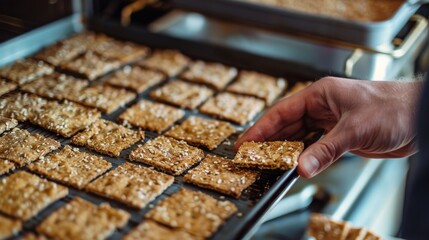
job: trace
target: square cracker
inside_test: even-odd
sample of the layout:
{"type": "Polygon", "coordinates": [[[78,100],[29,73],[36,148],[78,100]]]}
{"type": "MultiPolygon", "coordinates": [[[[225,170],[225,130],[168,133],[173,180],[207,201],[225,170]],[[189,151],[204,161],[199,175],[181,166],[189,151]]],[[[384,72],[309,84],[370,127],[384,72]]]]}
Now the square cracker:
{"type": "Polygon", "coordinates": [[[151,220],[145,220],[135,228],[128,233],[124,238],[124,240],[156,240],[160,239],[167,240],[191,240],[202,239],[192,235],[181,229],[176,229],[167,227],[151,220]]]}
{"type": "Polygon", "coordinates": [[[0,134],[2,134],[2,133],[10,130],[18,125],[18,121],[14,119],[3,117],[0,116],[0,134]]]}
{"type": "Polygon", "coordinates": [[[148,69],[143,68],[138,66],[125,66],[124,68],[118,71],[113,75],[106,80],[106,83],[117,87],[121,87],[130,89],[135,91],[139,93],[143,92],[149,88],[164,81],[165,77],[162,73],[148,69]]]}
{"type": "Polygon", "coordinates": [[[10,82],[9,82],[5,80],[0,78],[0,96],[1,96],[16,89],[17,88],[17,84],[10,82]]]}
{"type": "Polygon", "coordinates": [[[33,81],[22,86],[21,90],[41,96],[55,99],[59,100],[63,100],[66,96],[72,92],[78,92],[88,86],[88,82],[83,80],[77,79],[71,76],[60,74],[55,73],[38,78],[33,81]]]}
{"type": "Polygon", "coordinates": [[[131,207],[138,208],[142,208],[144,207],[158,196],[170,186],[174,182],[174,177],[142,166],[133,164],[127,162],[104,175],[88,185],[86,190],[123,203],[131,207]]]}
{"type": "Polygon", "coordinates": [[[18,220],[16,220],[0,215],[0,239],[7,239],[18,233],[22,228],[22,222],[18,220]]]}
{"type": "Polygon", "coordinates": [[[311,214],[308,226],[308,235],[313,237],[318,240],[340,240],[344,239],[348,232],[349,227],[350,227],[349,223],[345,222],[337,221],[331,219],[326,216],[319,214],[311,214]]]}
{"type": "Polygon", "coordinates": [[[23,171],[20,171],[0,180],[0,211],[8,215],[23,220],[27,220],[34,216],[49,205],[61,198],[65,197],[68,193],[68,189],[65,187],[34,175],[23,171]]]}
{"type": "Polygon", "coordinates": [[[191,116],[179,125],[174,126],[170,130],[165,133],[166,136],[172,137],[180,140],[184,140],[192,145],[201,146],[208,148],[209,150],[213,150],[227,138],[232,134],[235,133],[235,129],[232,125],[227,122],[191,116]]]}
{"type": "Polygon", "coordinates": [[[181,188],[178,192],[163,200],[151,210],[147,213],[146,217],[173,228],[183,229],[188,232],[199,237],[204,237],[206,238],[212,235],[237,209],[233,203],[228,201],[220,201],[215,199],[210,196],[198,191],[193,191],[181,188]]]}
{"type": "Polygon", "coordinates": [[[264,142],[255,142],[246,142],[241,145],[232,163],[242,167],[246,167],[264,169],[272,169],[289,170],[298,165],[298,158],[302,151],[303,151],[304,145],[302,142],[282,141],[264,142]]]}
{"type": "Polygon", "coordinates": [[[15,119],[19,121],[26,121],[34,115],[35,111],[41,108],[47,103],[47,100],[32,94],[22,93],[14,93],[16,94],[11,94],[5,98],[0,99],[0,115],[4,117],[15,119]]]}
{"type": "Polygon", "coordinates": [[[80,239],[105,239],[113,233],[116,229],[121,228],[125,225],[130,217],[130,214],[122,210],[112,208],[108,203],[103,203],[98,206],[91,203],[78,197],[76,197],[69,203],[47,217],[37,228],[38,232],[50,238],[55,239],[69,240],[80,239]]]}
{"type": "Polygon", "coordinates": [[[131,152],[130,159],[134,161],[146,163],[173,175],[179,175],[200,161],[204,156],[204,152],[200,149],[190,146],[186,142],[162,136],[161,136],[149,141],[131,152]]]}
{"type": "Polygon", "coordinates": [[[67,95],[66,98],[72,101],[77,102],[85,106],[97,108],[102,111],[108,114],[116,110],[120,107],[133,100],[137,95],[133,92],[118,88],[107,85],[103,85],[97,84],[81,90],[82,91],[74,91],[67,95]]]}
{"type": "Polygon", "coordinates": [[[224,89],[228,83],[232,81],[237,75],[237,69],[232,67],[226,66],[222,64],[218,63],[212,63],[200,61],[195,61],[190,65],[188,70],[181,74],[181,78],[196,83],[205,84],[214,88],[220,90],[224,89]]]}
{"type": "Polygon", "coordinates": [[[205,159],[196,167],[192,169],[185,175],[183,179],[185,182],[189,182],[201,187],[211,189],[234,197],[239,198],[243,190],[247,188],[255,182],[259,176],[258,172],[246,169],[239,168],[233,164],[231,160],[222,157],[211,155],[207,155],[205,159]]]}
{"type": "Polygon", "coordinates": [[[241,125],[243,125],[255,118],[258,113],[262,111],[265,105],[264,101],[253,97],[245,96],[224,92],[210,99],[204,104],[200,108],[201,112],[215,117],[231,121],[241,125]]]}
{"type": "Polygon", "coordinates": [[[129,108],[117,118],[126,125],[128,123],[134,126],[147,130],[154,131],[159,133],[165,130],[170,126],[180,119],[185,115],[184,111],[164,104],[156,103],[145,100],[141,100],[136,104],[129,108]]]}
{"type": "Polygon", "coordinates": [[[43,49],[34,56],[34,58],[47,62],[55,66],[59,66],[61,64],[69,61],[76,57],[84,52],[86,48],[85,45],[72,44],[70,41],[66,41],[62,42],[59,42],[53,45],[47,47],[43,49]]]}
{"type": "Polygon", "coordinates": [[[161,87],[150,92],[150,97],[157,100],[178,106],[183,108],[194,109],[200,105],[211,96],[215,93],[210,89],[206,87],[194,84],[187,83],[182,81],[177,81],[172,81],[161,87]]]}
{"type": "Polygon", "coordinates": [[[314,82],[310,81],[307,81],[305,82],[296,82],[290,90],[286,92],[286,96],[290,96],[294,94],[299,92],[309,86],[314,82]]]}
{"type": "Polygon", "coordinates": [[[141,62],[140,65],[163,72],[168,76],[171,77],[175,76],[181,72],[189,63],[189,58],[182,54],[178,51],[174,50],[170,50],[157,50],[150,56],[146,59],[141,62]]]}
{"type": "Polygon", "coordinates": [[[0,68],[0,76],[5,78],[19,85],[29,82],[39,77],[47,74],[51,74],[53,72],[53,68],[47,64],[42,61],[39,61],[31,59],[26,59],[22,60],[19,60],[12,64],[6,67],[0,68]]]}
{"type": "Polygon", "coordinates": [[[262,99],[269,105],[285,90],[287,84],[285,80],[281,78],[275,78],[275,77],[260,73],[251,71],[241,71],[237,80],[227,88],[227,91],[235,93],[247,95],[256,97],[262,99]]]}
{"type": "Polygon", "coordinates": [[[6,159],[14,162],[21,166],[34,161],[48,153],[56,149],[60,146],[60,143],[52,139],[43,136],[38,134],[30,134],[27,130],[15,128],[11,131],[6,133],[0,137],[0,159],[6,159]]]}
{"type": "Polygon", "coordinates": [[[74,136],[71,140],[72,143],[78,145],[85,146],[98,152],[106,154],[111,156],[116,157],[120,155],[121,151],[129,147],[144,138],[144,131],[135,131],[119,125],[113,122],[101,119],[91,125],[84,131],[74,136]]]}
{"type": "Polygon", "coordinates": [[[81,152],[76,148],[72,148],[69,146],[65,146],[62,150],[41,159],[29,165],[28,169],[33,172],[40,174],[50,179],[81,189],[87,185],[91,181],[105,172],[113,166],[110,163],[102,158],[92,154],[81,152]]]}
{"type": "Polygon", "coordinates": [[[6,173],[7,173],[15,168],[15,164],[12,162],[8,160],[4,159],[0,159],[0,175],[2,175],[6,173]]]}

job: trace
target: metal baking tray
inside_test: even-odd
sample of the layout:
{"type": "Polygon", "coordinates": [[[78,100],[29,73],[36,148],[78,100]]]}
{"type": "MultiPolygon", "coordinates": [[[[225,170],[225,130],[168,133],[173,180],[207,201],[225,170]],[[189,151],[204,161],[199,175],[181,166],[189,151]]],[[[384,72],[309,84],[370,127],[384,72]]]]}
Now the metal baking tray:
{"type": "Polygon", "coordinates": [[[230,20],[253,25],[264,28],[285,32],[291,32],[320,37],[372,48],[379,48],[386,44],[390,44],[395,36],[418,9],[422,3],[418,3],[406,1],[401,6],[393,15],[390,19],[378,22],[372,22],[352,21],[324,16],[313,15],[296,11],[254,3],[251,3],[238,0],[163,0],[172,6],[198,12],[230,20]]]}

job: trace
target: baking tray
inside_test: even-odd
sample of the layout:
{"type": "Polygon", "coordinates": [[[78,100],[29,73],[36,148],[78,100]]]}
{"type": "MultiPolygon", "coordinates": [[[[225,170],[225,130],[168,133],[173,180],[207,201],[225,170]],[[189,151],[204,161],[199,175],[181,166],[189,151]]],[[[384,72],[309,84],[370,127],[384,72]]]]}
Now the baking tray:
{"type": "Polygon", "coordinates": [[[254,3],[251,3],[238,0],[163,0],[172,6],[202,13],[230,20],[253,25],[264,28],[285,32],[290,32],[310,35],[372,48],[379,48],[383,45],[390,44],[395,36],[417,10],[421,4],[411,3],[406,0],[390,19],[378,22],[370,22],[352,21],[324,16],[313,15],[296,11],[254,3]]]}

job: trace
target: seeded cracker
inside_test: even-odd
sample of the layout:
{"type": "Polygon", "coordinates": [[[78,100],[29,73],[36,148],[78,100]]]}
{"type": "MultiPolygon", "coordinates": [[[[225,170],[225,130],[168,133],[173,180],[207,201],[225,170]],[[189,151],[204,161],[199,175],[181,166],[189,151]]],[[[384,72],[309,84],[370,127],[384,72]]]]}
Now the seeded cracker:
{"type": "Polygon", "coordinates": [[[225,88],[225,86],[235,78],[237,74],[237,68],[229,67],[219,63],[211,63],[200,61],[196,61],[191,64],[188,70],[184,72],[180,77],[184,79],[191,82],[205,84],[210,86],[218,90],[225,88]]]}
{"type": "Polygon", "coordinates": [[[105,239],[113,233],[115,229],[122,228],[127,222],[130,216],[129,213],[122,210],[112,208],[109,204],[105,203],[98,206],[80,198],[76,197],[72,201],[49,216],[37,227],[37,231],[53,239],[67,240],[84,239],[105,239]],[[64,231],[65,228],[68,231],[64,231]]]}
{"type": "Polygon", "coordinates": [[[227,88],[227,91],[235,93],[247,95],[256,97],[265,100],[266,104],[269,105],[285,90],[286,86],[286,81],[280,78],[276,78],[268,75],[256,72],[250,71],[241,71],[237,80],[227,88]]]}
{"type": "Polygon", "coordinates": [[[264,169],[273,169],[288,170],[294,168],[298,163],[298,158],[302,151],[303,151],[304,145],[302,142],[282,141],[266,142],[255,142],[246,142],[241,145],[233,161],[233,163],[241,167],[246,167],[264,169]]]}
{"type": "Polygon", "coordinates": [[[129,147],[144,138],[144,131],[135,131],[106,120],[100,119],[94,123],[82,132],[74,136],[71,140],[72,143],[78,145],[85,146],[98,152],[106,154],[111,156],[116,157],[120,155],[121,151],[129,147]]]}
{"type": "Polygon", "coordinates": [[[105,197],[110,198],[123,203],[131,207],[138,208],[143,208],[169,187],[174,182],[174,177],[148,168],[126,162],[126,163],[109,172],[88,185],[86,190],[90,191],[105,197]]]}
{"type": "Polygon", "coordinates": [[[121,87],[130,89],[140,93],[155,85],[160,83],[164,81],[165,77],[162,73],[137,66],[129,67],[131,66],[125,66],[122,70],[118,71],[106,81],[109,84],[117,87],[121,87]]]}
{"type": "Polygon", "coordinates": [[[55,66],[59,66],[62,63],[67,62],[71,60],[81,54],[85,51],[85,45],[70,44],[70,42],[60,42],[56,44],[43,49],[33,57],[35,58],[47,62],[55,66]]]}
{"type": "Polygon", "coordinates": [[[348,230],[350,226],[347,222],[334,221],[327,217],[320,214],[312,214],[309,221],[308,230],[308,235],[314,237],[315,239],[322,240],[344,239],[346,237],[348,230]]]}
{"type": "Polygon", "coordinates": [[[28,166],[29,170],[47,177],[53,180],[81,189],[87,185],[91,181],[111,168],[111,164],[102,158],[88,153],[80,152],[77,148],[73,149],[69,146],[65,146],[62,150],[33,163],[28,166]]]}
{"type": "Polygon", "coordinates": [[[8,131],[17,126],[18,123],[17,120],[3,117],[0,116],[0,134],[2,134],[4,132],[8,131]]]}
{"type": "Polygon", "coordinates": [[[224,92],[226,93],[221,93],[214,97],[208,100],[204,105],[200,107],[200,111],[205,114],[234,122],[238,124],[243,125],[254,119],[257,114],[262,111],[265,105],[265,102],[257,98],[228,93],[224,92]]]}
{"type": "Polygon", "coordinates": [[[14,220],[0,215],[0,239],[7,239],[18,233],[22,228],[22,223],[18,220],[14,220]]]}
{"type": "Polygon", "coordinates": [[[140,63],[140,65],[153,69],[158,70],[164,73],[170,77],[176,76],[178,74],[189,64],[189,58],[182,54],[178,51],[174,50],[157,50],[150,56],[147,59],[140,63]]]}
{"type": "Polygon", "coordinates": [[[2,175],[6,173],[7,173],[15,168],[15,166],[11,161],[3,159],[0,159],[0,175],[2,175]]]}
{"type": "Polygon", "coordinates": [[[42,61],[38,61],[30,59],[26,59],[24,60],[19,60],[11,65],[1,68],[0,69],[0,76],[12,81],[20,85],[31,81],[38,77],[48,74],[50,74],[53,72],[53,68],[42,61]]]}
{"type": "Polygon", "coordinates": [[[175,105],[183,108],[194,109],[200,105],[211,96],[215,93],[210,89],[206,87],[188,83],[181,81],[172,81],[161,87],[155,90],[150,93],[150,97],[157,100],[175,105]]]}
{"type": "Polygon", "coordinates": [[[204,152],[200,149],[190,146],[185,142],[162,136],[161,136],[149,141],[145,144],[132,151],[129,157],[134,161],[146,163],[173,175],[179,175],[200,161],[204,156],[204,152]]]}
{"type": "Polygon", "coordinates": [[[46,104],[47,100],[32,94],[22,93],[15,93],[17,94],[12,94],[6,97],[7,98],[0,99],[0,115],[4,117],[15,119],[22,122],[27,120],[34,115],[35,111],[39,109],[46,104]]]}
{"type": "Polygon", "coordinates": [[[235,166],[231,160],[222,157],[211,155],[207,155],[205,159],[196,168],[192,169],[185,175],[183,179],[185,182],[189,182],[201,187],[219,191],[219,192],[239,198],[243,190],[245,189],[255,182],[259,176],[259,173],[251,170],[241,169],[235,166]]]}
{"type": "Polygon", "coordinates": [[[178,192],[167,198],[162,201],[150,211],[148,213],[146,217],[168,226],[175,228],[183,229],[188,232],[199,237],[208,237],[212,235],[237,209],[235,205],[228,201],[219,201],[203,193],[189,190],[181,188],[178,192]]]}
{"type": "Polygon", "coordinates": [[[159,133],[163,131],[180,119],[185,115],[185,111],[170,106],[158,103],[154,103],[146,100],[141,100],[136,104],[128,109],[118,117],[119,120],[124,123],[128,123],[134,126],[147,130],[154,131],[159,133]]]}
{"type": "Polygon", "coordinates": [[[117,88],[106,85],[94,85],[79,91],[74,91],[69,94],[66,98],[72,101],[77,102],[85,106],[97,108],[102,111],[108,114],[116,110],[120,107],[131,101],[136,97],[135,93],[122,89],[117,88]]]}
{"type": "Polygon", "coordinates": [[[0,78],[0,96],[1,96],[16,89],[17,88],[17,84],[11,82],[5,81],[6,80],[0,78]]]}
{"type": "Polygon", "coordinates": [[[52,139],[43,136],[38,134],[31,134],[26,130],[15,128],[11,132],[7,132],[0,137],[0,159],[4,159],[12,161],[16,163],[20,166],[27,164],[36,160],[40,157],[56,149],[60,146],[60,143],[52,139]]]}
{"type": "Polygon", "coordinates": [[[235,132],[235,128],[230,124],[226,122],[216,120],[206,119],[201,118],[192,116],[187,119],[182,123],[171,128],[165,135],[171,137],[181,140],[184,140],[190,144],[198,146],[203,146],[211,150],[215,149],[219,144],[235,132]]]}
{"type": "Polygon", "coordinates": [[[38,176],[22,171],[17,172],[0,180],[0,211],[13,217],[23,220],[27,220],[34,216],[49,205],[61,198],[65,197],[68,193],[68,189],[60,185],[38,177],[38,176]]]}
{"type": "Polygon", "coordinates": [[[167,240],[190,240],[203,239],[192,235],[183,230],[170,228],[162,225],[150,220],[145,220],[135,228],[124,237],[124,240],[160,240],[158,239],[167,240]]]}

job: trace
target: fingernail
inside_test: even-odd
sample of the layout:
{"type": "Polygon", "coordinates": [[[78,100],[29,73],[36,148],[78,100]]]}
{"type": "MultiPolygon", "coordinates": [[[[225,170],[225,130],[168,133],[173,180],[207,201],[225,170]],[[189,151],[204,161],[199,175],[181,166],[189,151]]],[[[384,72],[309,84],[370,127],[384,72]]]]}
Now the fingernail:
{"type": "Polygon", "coordinates": [[[320,164],[318,160],[313,156],[309,156],[302,160],[302,165],[306,172],[311,176],[313,176],[318,170],[320,166],[320,164]]]}

